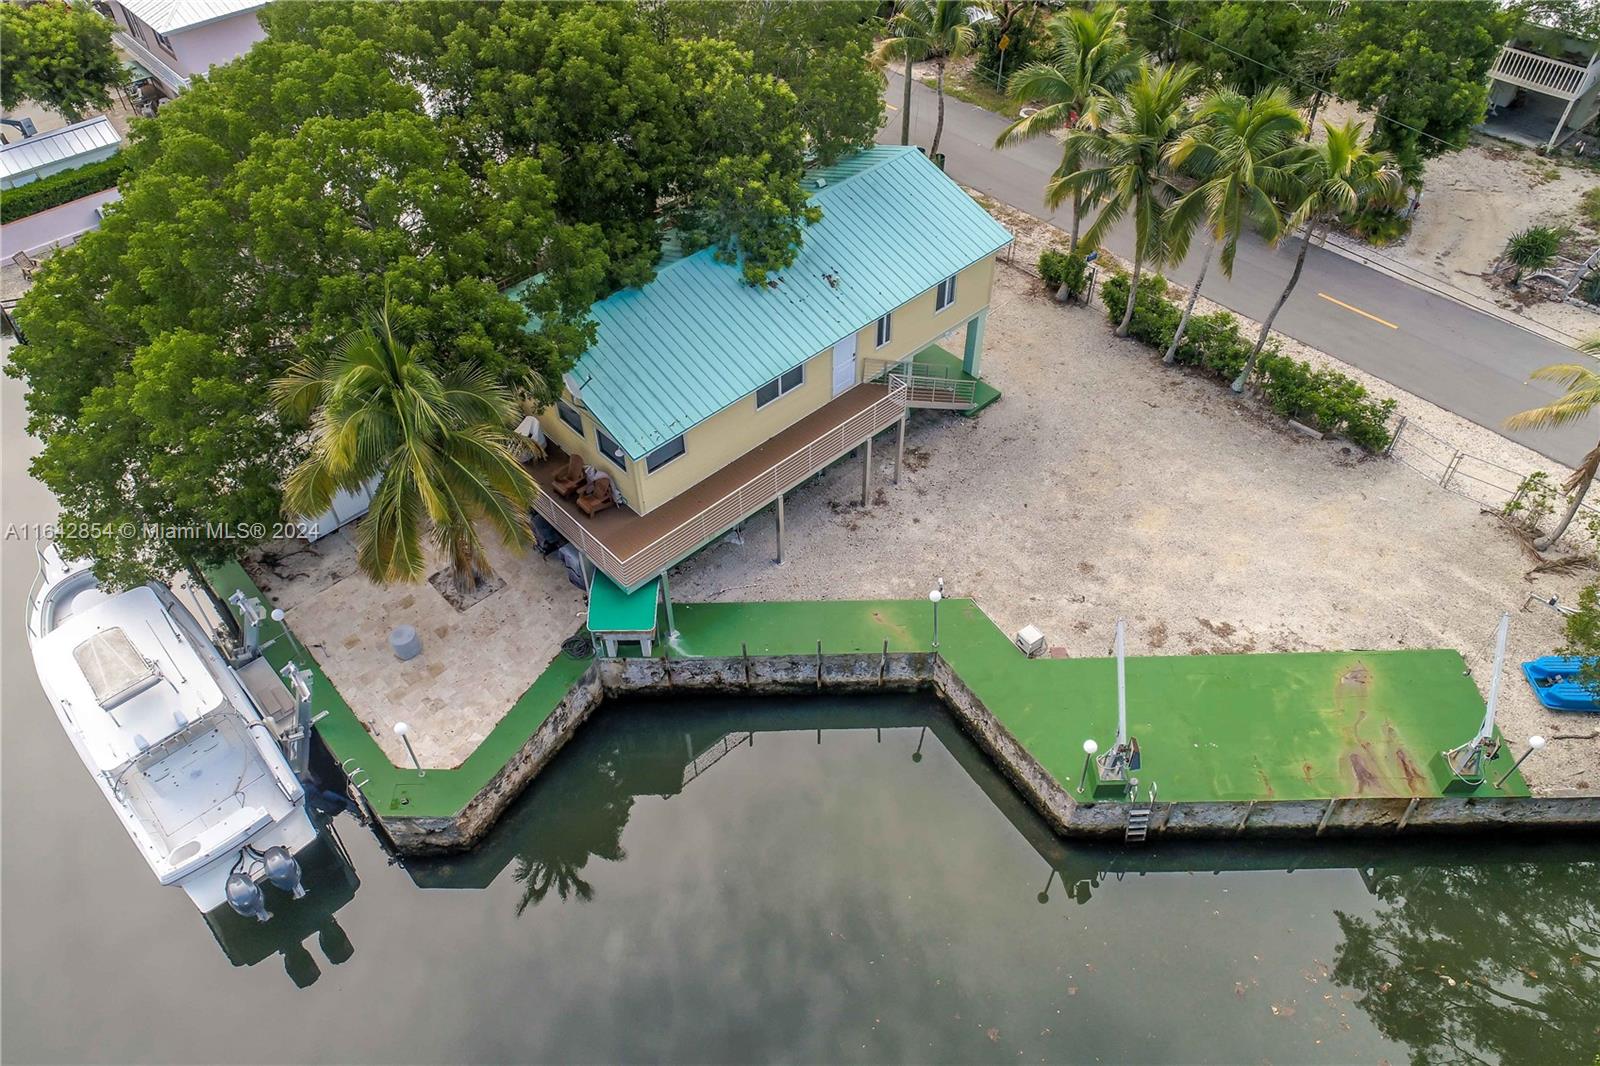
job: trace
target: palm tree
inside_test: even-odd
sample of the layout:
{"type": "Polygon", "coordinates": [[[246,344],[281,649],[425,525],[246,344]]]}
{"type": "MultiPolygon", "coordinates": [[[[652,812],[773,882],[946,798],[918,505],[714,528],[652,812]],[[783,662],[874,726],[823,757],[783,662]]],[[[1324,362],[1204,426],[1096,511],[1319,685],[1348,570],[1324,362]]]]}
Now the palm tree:
{"type": "Polygon", "coordinates": [[[969,54],[976,40],[971,24],[971,15],[988,7],[982,0],[900,0],[896,12],[887,22],[888,37],[880,43],[875,53],[880,62],[890,59],[904,59],[906,84],[902,120],[902,144],[908,144],[911,67],[914,58],[931,56],[935,61],[936,75],[937,121],[928,156],[936,159],[945,117],[944,83],[948,62],[969,54]]]}
{"type": "Polygon", "coordinates": [[[1371,149],[1363,136],[1363,123],[1349,121],[1337,126],[1323,121],[1325,140],[1309,146],[1300,166],[1288,210],[1289,217],[1281,233],[1301,232],[1302,241],[1290,279],[1263,323],[1248,361],[1231,388],[1240,393],[1252,374],[1276,318],[1301,277],[1308,250],[1320,231],[1324,234],[1337,218],[1374,206],[1396,204],[1402,193],[1404,180],[1391,154],[1371,149]]]}
{"type": "MultiPolygon", "coordinates": [[[[1098,98],[1115,94],[1138,72],[1139,56],[1132,48],[1124,28],[1124,8],[1106,1],[1090,9],[1071,9],[1051,17],[1046,30],[1052,41],[1047,60],[1032,62],[1018,69],[1007,81],[1007,93],[1018,102],[1038,101],[1041,105],[1034,114],[1016,120],[1003,131],[994,145],[998,149],[1060,129],[1070,129],[1081,120],[1094,121],[1088,112],[1098,98]]],[[[1083,204],[1081,194],[1072,196],[1071,248],[1077,247],[1083,204]]],[[[1067,148],[1055,176],[1071,175],[1081,163],[1067,148]]]]}
{"type": "Polygon", "coordinates": [[[1522,276],[1526,271],[1542,269],[1554,261],[1560,248],[1562,232],[1551,227],[1532,226],[1512,235],[1507,242],[1505,258],[1517,268],[1510,284],[1512,288],[1519,288],[1522,276]]]}
{"type": "Polygon", "coordinates": [[[358,565],[374,582],[418,581],[426,571],[423,536],[429,532],[437,549],[448,556],[458,590],[471,590],[490,570],[477,529],[479,521],[489,523],[512,547],[521,548],[530,536],[528,513],[537,486],[511,450],[508,428],[516,407],[509,391],[480,369],[468,366],[440,376],[419,360],[397,333],[388,298],[365,325],[344,337],[326,356],[301,361],[273,385],[274,399],[285,413],[310,423],[310,454],[288,475],[284,502],[294,514],[322,514],[338,490],[355,490],[377,475],[382,479],[356,537],[358,565]]]}
{"type": "MultiPolygon", "coordinates": [[[[1554,382],[1565,388],[1562,397],[1547,405],[1516,414],[1505,422],[1509,429],[1543,429],[1559,427],[1582,419],[1600,407],[1600,370],[1591,364],[1558,364],[1540,368],[1531,374],[1534,379],[1554,382]]],[[[1571,497],[1565,514],[1553,532],[1535,541],[1533,547],[1541,552],[1549,549],[1564,533],[1576,515],[1600,466],[1600,444],[1596,444],[1563,485],[1563,491],[1571,497]]],[[[1600,355],[1600,335],[1580,344],[1580,351],[1600,355]]]]}
{"type": "Polygon", "coordinates": [[[1274,238],[1282,221],[1274,199],[1290,187],[1293,168],[1302,151],[1298,139],[1304,128],[1288,91],[1272,86],[1248,97],[1231,89],[1211,94],[1196,111],[1195,124],[1172,145],[1167,155],[1171,164],[1199,177],[1203,183],[1174,202],[1167,225],[1170,257],[1181,262],[1192,232],[1203,219],[1210,238],[1196,280],[1163,362],[1173,364],[1211,261],[1220,244],[1220,264],[1225,274],[1231,278],[1240,234],[1247,224],[1274,238]]]}
{"type": "Polygon", "coordinates": [[[1053,210],[1070,197],[1081,197],[1085,204],[1099,204],[1099,212],[1083,238],[1088,245],[1098,245],[1108,229],[1131,212],[1135,223],[1134,260],[1127,305],[1116,335],[1126,336],[1131,322],[1142,268],[1146,261],[1159,265],[1166,259],[1165,214],[1180,192],[1167,156],[1169,147],[1182,135],[1190,119],[1186,90],[1197,73],[1193,66],[1154,66],[1141,60],[1136,78],[1117,96],[1101,96],[1091,106],[1097,114],[1095,123],[1082,123],[1067,134],[1064,154],[1080,161],[1079,170],[1052,179],[1046,186],[1046,203],[1053,210]]]}

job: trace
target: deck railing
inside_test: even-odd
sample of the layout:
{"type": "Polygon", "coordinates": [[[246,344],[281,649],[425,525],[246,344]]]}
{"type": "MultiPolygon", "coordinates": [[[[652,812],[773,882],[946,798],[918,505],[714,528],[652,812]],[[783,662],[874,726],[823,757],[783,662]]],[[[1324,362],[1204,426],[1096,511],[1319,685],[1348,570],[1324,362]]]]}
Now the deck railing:
{"type": "Polygon", "coordinates": [[[1492,72],[1492,77],[1528,88],[1571,99],[1581,96],[1600,74],[1593,63],[1587,67],[1555,59],[1506,45],[1499,54],[1492,72]]]}
{"type": "Polygon", "coordinates": [[[127,32],[117,30],[112,35],[117,45],[129,53],[157,79],[173,91],[181,93],[191,87],[191,79],[179,73],[166,61],[160,57],[141,41],[127,32]]]}
{"type": "Polygon", "coordinates": [[[907,382],[895,377],[887,382],[886,394],[850,418],[790,452],[730,492],[626,558],[621,558],[585,528],[584,523],[558,502],[541,493],[535,502],[536,510],[623,587],[632,590],[685,557],[849,452],[870,436],[896,423],[906,411],[907,382]]]}
{"type": "Polygon", "coordinates": [[[912,356],[898,361],[884,360],[865,360],[863,364],[864,380],[882,382],[894,377],[903,380],[907,386],[907,407],[958,410],[969,410],[976,402],[977,381],[954,373],[944,366],[918,362],[912,356]]]}

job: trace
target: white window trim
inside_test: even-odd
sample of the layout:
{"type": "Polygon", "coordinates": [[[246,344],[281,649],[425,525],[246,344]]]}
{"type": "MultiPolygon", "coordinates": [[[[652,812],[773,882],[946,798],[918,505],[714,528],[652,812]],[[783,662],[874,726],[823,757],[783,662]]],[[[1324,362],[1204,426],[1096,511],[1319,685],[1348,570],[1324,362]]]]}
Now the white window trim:
{"type": "Polygon", "coordinates": [[[675,456],[653,467],[650,463],[650,456],[656,451],[670,443],[670,440],[657,447],[643,457],[646,476],[656,473],[687,455],[686,438],[684,434],[680,434],[674,439],[682,442],[683,447],[675,456]]]}
{"type": "Polygon", "coordinates": [[[555,411],[558,422],[567,430],[574,433],[581,439],[586,439],[586,433],[582,413],[577,406],[564,400],[558,400],[555,411]],[[579,423],[577,427],[573,427],[566,419],[562,412],[563,406],[573,412],[579,423]]]}
{"type": "Polygon", "coordinates": [[[893,314],[892,311],[881,316],[877,321],[877,330],[874,337],[882,336],[882,340],[878,340],[874,347],[878,350],[892,342],[893,314]]]}
{"type": "Polygon", "coordinates": [[[760,386],[753,394],[756,398],[756,409],[760,410],[781,399],[788,394],[802,387],[806,380],[806,364],[802,363],[797,367],[787,370],[760,386]],[[772,399],[762,402],[759,395],[760,389],[775,382],[778,384],[779,391],[772,399]],[[796,369],[800,370],[800,380],[788,388],[783,388],[782,379],[796,369]]]}
{"type": "Polygon", "coordinates": [[[620,444],[596,423],[595,447],[600,456],[620,472],[624,473],[628,472],[628,460],[624,451],[622,459],[618,459],[614,453],[607,451],[600,437],[606,437],[616,446],[615,451],[622,451],[620,444]]]}
{"type": "Polygon", "coordinates": [[[953,274],[940,282],[936,285],[935,314],[943,311],[956,304],[956,279],[958,275],[953,274]],[[945,294],[947,285],[949,296],[945,299],[945,294]]]}

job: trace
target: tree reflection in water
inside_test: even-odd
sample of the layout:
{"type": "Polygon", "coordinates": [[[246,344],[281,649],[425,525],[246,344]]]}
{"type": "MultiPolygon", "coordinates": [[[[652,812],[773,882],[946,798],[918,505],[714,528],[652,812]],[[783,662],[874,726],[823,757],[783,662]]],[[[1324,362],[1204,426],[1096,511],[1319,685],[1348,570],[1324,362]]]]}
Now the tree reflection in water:
{"type": "Polygon", "coordinates": [[[623,755],[613,742],[600,751],[586,753],[588,757],[561,760],[537,799],[538,818],[519,832],[514,859],[514,877],[524,887],[515,908],[518,917],[530,906],[542,902],[553,888],[561,900],[573,898],[586,902],[594,899],[594,887],[580,875],[591,857],[620,862],[627,856],[620,839],[634,804],[622,773],[623,755]]]}
{"type": "Polygon", "coordinates": [[[1362,1006],[1383,1034],[1412,1048],[1412,1061],[1596,1063],[1600,1043],[1600,862],[1552,862],[1477,865],[1432,865],[1378,873],[1368,884],[1383,906],[1372,919],[1337,913],[1344,939],[1336,954],[1334,981],[1364,993],[1362,1006]]]}

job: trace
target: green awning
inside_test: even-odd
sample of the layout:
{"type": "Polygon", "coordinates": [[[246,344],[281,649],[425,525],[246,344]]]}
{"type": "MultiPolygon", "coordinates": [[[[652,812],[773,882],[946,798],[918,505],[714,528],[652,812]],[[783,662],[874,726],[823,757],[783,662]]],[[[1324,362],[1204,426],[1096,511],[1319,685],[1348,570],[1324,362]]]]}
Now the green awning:
{"type": "Polygon", "coordinates": [[[656,626],[660,579],[655,577],[632,593],[626,592],[603,572],[596,569],[589,596],[588,627],[592,633],[630,633],[653,632],[656,626]]]}

